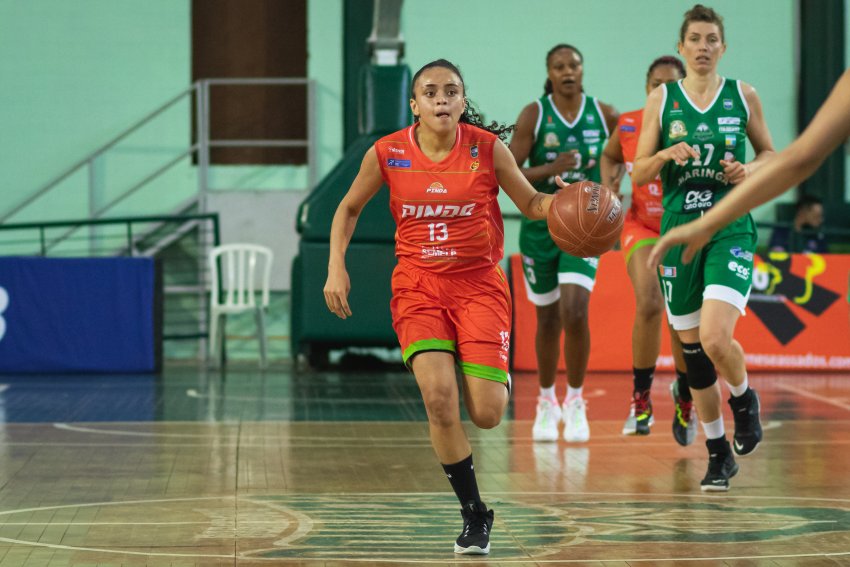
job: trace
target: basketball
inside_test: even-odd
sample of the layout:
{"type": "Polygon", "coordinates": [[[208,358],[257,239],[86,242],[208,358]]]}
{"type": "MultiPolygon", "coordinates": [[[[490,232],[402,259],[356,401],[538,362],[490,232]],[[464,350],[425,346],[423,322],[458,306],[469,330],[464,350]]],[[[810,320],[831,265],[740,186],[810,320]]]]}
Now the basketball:
{"type": "Polygon", "coordinates": [[[568,186],[556,193],[547,217],[548,229],[553,240],[560,249],[575,257],[589,257],[598,256],[614,247],[619,238],[624,222],[624,213],[621,202],[609,188],[591,181],[582,181],[568,186]]]}

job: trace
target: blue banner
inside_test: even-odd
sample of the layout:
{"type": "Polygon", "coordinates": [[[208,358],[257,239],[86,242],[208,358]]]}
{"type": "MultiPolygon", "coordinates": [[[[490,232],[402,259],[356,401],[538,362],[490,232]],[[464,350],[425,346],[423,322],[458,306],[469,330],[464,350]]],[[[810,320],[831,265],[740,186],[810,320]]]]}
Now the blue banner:
{"type": "Polygon", "coordinates": [[[0,372],[150,372],[156,370],[154,312],[155,288],[155,265],[151,258],[62,258],[0,257],[0,372]]]}

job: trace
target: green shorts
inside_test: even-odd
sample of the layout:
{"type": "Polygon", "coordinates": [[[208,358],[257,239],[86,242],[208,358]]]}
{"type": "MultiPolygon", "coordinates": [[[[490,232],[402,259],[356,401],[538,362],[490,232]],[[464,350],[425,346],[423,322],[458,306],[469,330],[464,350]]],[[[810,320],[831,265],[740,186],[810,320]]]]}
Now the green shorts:
{"type": "MultiPolygon", "coordinates": [[[[743,315],[751,289],[753,276],[753,257],[757,242],[757,235],[754,221],[749,213],[716,233],[706,246],[698,252],[689,264],[683,264],[681,260],[682,246],[674,247],[667,252],[659,269],[659,277],[664,295],[669,321],[675,330],[693,329],[699,326],[702,303],[706,299],[720,300],[735,306],[743,315]]],[[[674,227],[690,222],[698,218],[700,214],[678,214],[665,212],[662,220],[661,231],[662,235],[674,227]]]]}
{"type": "Polygon", "coordinates": [[[527,295],[532,303],[539,306],[550,305],[560,299],[560,284],[572,284],[581,286],[589,291],[593,290],[599,259],[598,257],[578,258],[565,253],[558,248],[550,237],[545,220],[530,220],[523,218],[520,230],[520,251],[523,257],[523,264],[527,295]]]}

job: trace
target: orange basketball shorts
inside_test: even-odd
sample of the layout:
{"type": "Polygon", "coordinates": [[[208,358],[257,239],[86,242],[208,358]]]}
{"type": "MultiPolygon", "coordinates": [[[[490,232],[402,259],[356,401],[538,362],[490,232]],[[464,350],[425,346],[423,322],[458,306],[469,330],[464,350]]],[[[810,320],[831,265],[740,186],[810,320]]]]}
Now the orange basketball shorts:
{"type": "Polygon", "coordinates": [[[653,245],[659,238],[659,231],[652,229],[638,217],[634,215],[630,210],[625,219],[620,238],[621,248],[623,252],[626,264],[628,264],[632,254],[638,249],[647,246],[653,245]]]}
{"type": "Polygon", "coordinates": [[[422,352],[441,351],[453,353],[465,375],[506,383],[508,378],[508,357],[510,340],[512,304],[507,279],[498,265],[470,278],[452,277],[432,274],[399,264],[393,272],[391,309],[393,326],[398,336],[405,364],[410,368],[413,357],[422,352]]]}

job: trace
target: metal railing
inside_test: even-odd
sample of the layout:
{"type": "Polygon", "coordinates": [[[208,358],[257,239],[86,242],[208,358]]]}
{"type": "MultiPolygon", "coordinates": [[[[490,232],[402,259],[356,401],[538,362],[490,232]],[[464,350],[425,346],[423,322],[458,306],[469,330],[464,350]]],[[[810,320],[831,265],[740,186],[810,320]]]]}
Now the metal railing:
{"type": "MultiPolygon", "coordinates": [[[[209,189],[210,148],[231,147],[258,147],[307,148],[308,189],[312,189],[317,182],[316,98],[315,81],[304,78],[242,78],[222,79],[216,78],[196,81],[191,87],[178,94],[125,130],[120,134],[27,196],[8,210],[0,214],[0,224],[5,223],[61,186],[63,182],[78,174],[85,173],[87,178],[88,215],[90,219],[98,219],[144,187],[160,177],[188,157],[194,157],[197,161],[197,189],[194,195],[200,212],[206,212],[207,197],[209,189]],[[211,137],[210,127],[211,103],[210,88],[224,85],[306,86],[307,91],[307,137],[303,139],[236,139],[218,140],[211,137]],[[194,144],[188,139],[186,148],[148,171],[117,196],[103,204],[98,203],[98,186],[109,183],[98,179],[98,161],[119,144],[168,111],[182,102],[195,102],[195,121],[194,144]]],[[[183,119],[187,123],[192,122],[191,110],[183,119]]]]}
{"type": "Polygon", "coordinates": [[[114,234],[97,234],[102,246],[94,247],[85,241],[92,233],[83,232],[81,249],[88,250],[99,248],[104,256],[139,256],[156,257],[161,261],[165,295],[163,340],[206,338],[209,275],[206,259],[211,248],[220,244],[220,227],[218,213],[189,215],[121,217],[105,219],[68,220],[39,223],[0,224],[0,249],[6,254],[59,257],[81,255],[75,247],[76,241],[62,236],[67,228],[116,228],[114,234]],[[60,236],[50,235],[54,231],[60,231],[60,236]]]}

